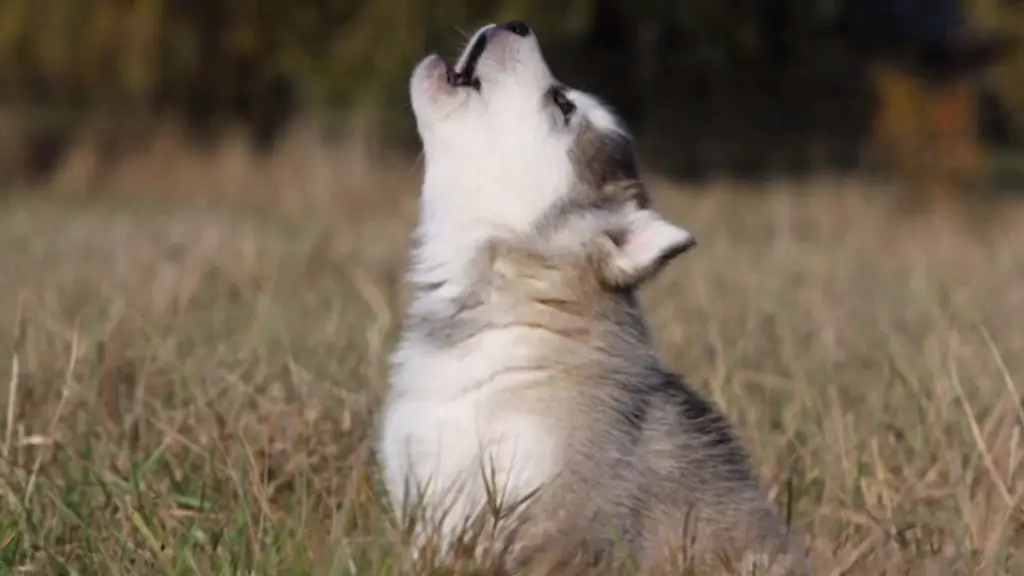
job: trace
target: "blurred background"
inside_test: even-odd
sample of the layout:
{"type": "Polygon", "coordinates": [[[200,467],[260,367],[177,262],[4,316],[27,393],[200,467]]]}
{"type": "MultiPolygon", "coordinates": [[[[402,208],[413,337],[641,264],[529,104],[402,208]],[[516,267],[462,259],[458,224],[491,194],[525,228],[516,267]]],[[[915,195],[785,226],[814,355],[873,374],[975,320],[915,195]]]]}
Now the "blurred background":
{"type": "Polygon", "coordinates": [[[2,0],[0,8],[0,184],[21,184],[47,178],[72,156],[76,146],[86,146],[97,170],[174,129],[190,145],[209,145],[230,132],[243,134],[254,150],[267,151],[296,123],[386,149],[415,149],[406,85],[410,68],[428,49],[454,53],[477,24],[517,17],[533,22],[557,73],[565,81],[599,93],[621,111],[639,137],[645,160],[660,171],[691,180],[722,173],[754,179],[819,170],[895,172],[919,186],[960,188],[1024,177],[1019,150],[1024,134],[1024,20],[1024,5],[1018,0],[694,0],[647,2],[616,0],[320,0],[304,2],[256,0],[2,0]]]}
{"type": "Polygon", "coordinates": [[[663,358],[724,410],[747,445],[772,497],[810,544],[821,574],[1024,574],[1024,201],[1024,1],[1009,0],[0,0],[0,573],[30,574],[482,574],[489,570],[400,570],[406,550],[383,499],[372,449],[389,360],[409,295],[404,279],[423,169],[406,88],[413,65],[430,50],[454,55],[479,24],[525,18],[534,29],[557,77],[604,98],[623,115],[637,138],[642,172],[660,212],[696,233],[701,246],[662,271],[642,295],[663,358]]]}

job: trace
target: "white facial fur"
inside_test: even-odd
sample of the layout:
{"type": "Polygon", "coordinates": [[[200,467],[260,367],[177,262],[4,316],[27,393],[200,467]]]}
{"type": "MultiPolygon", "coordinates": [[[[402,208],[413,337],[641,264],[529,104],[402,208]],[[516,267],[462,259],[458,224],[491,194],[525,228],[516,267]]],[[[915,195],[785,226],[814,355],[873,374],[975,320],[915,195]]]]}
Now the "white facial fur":
{"type": "Polygon", "coordinates": [[[552,99],[551,88],[560,85],[550,71],[534,34],[523,36],[491,24],[478,30],[455,66],[456,71],[464,67],[474,42],[486,34],[486,45],[475,66],[480,88],[448,85],[445,62],[435,54],[427,57],[416,67],[410,82],[411,101],[424,151],[425,168],[420,229],[420,248],[412,280],[421,283],[457,282],[461,262],[474,246],[497,233],[526,230],[551,204],[570,192],[578,178],[570,154],[581,130],[588,129],[628,136],[620,121],[594,96],[562,86],[562,93],[576,108],[567,119],[552,99]]]}

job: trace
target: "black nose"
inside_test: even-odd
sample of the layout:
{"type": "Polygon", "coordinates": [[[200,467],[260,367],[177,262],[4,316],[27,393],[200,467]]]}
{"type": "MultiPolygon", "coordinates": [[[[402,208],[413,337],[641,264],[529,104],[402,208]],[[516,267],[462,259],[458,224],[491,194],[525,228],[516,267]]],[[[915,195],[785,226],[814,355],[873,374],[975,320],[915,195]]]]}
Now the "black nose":
{"type": "Polygon", "coordinates": [[[530,27],[523,21],[519,20],[516,20],[505,23],[500,27],[511,32],[521,37],[525,37],[531,34],[530,27]]]}

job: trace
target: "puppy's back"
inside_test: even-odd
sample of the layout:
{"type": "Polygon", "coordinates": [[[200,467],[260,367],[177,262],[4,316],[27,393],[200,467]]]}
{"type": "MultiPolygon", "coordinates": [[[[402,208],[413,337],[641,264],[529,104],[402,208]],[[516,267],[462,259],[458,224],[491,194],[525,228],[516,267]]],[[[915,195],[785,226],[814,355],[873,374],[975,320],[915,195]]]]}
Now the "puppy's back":
{"type": "Polygon", "coordinates": [[[644,574],[691,567],[733,567],[741,574],[745,563],[768,562],[771,571],[762,566],[758,574],[806,574],[802,550],[764,492],[744,450],[724,415],[659,361],[632,288],[613,284],[604,273],[622,246],[602,233],[615,225],[612,217],[607,223],[599,220],[577,230],[579,242],[550,243],[530,241],[499,244],[492,254],[492,268],[501,272],[490,288],[494,300],[508,302],[508,315],[562,335],[565,346],[553,346],[540,363],[556,367],[554,380],[537,390],[531,403],[561,421],[567,439],[563,472],[539,493],[519,521],[514,562],[566,574],[571,565],[586,566],[620,556],[631,557],[644,574]]]}
{"type": "MultiPolygon", "coordinates": [[[[585,382],[573,382],[566,400],[566,416],[572,418],[564,473],[539,496],[531,513],[539,532],[532,537],[537,543],[571,542],[589,557],[608,558],[627,551],[644,573],[689,565],[706,568],[723,562],[741,566],[746,558],[762,557],[799,568],[802,553],[753,473],[746,454],[725,419],[713,407],[671,373],[657,367],[619,366],[609,363],[602,366],[609,370],[585,382]]],[[[571,547],[559,543],[545,553],[571,551],[571,547]]],[[[805,573],[798,569],[778,574],[805,573]]]]}

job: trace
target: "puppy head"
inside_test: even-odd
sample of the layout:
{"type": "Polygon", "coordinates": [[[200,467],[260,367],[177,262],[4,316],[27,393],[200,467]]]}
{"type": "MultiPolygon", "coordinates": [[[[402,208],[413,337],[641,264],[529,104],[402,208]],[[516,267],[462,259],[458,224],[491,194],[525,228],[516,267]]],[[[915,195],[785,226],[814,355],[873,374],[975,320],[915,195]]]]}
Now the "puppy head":
{"type": "Polygon", "coordinates": [[[479,28],[454,64],[436,55],[427,56],[414,70],[410,83],[411,102],[424,151],[425,165],[421,229],[426,241],[444,245],[433,246],[438,255],[464,253],[470,246],[504,231],[525,231],[555,203],[582,187],[597,188],[611,181],[637,178],[631,138],[615,114],[595,97],[564,85],[554,77],[544,58],[537,38],[524,22],[512,22],[479,28]]]}

